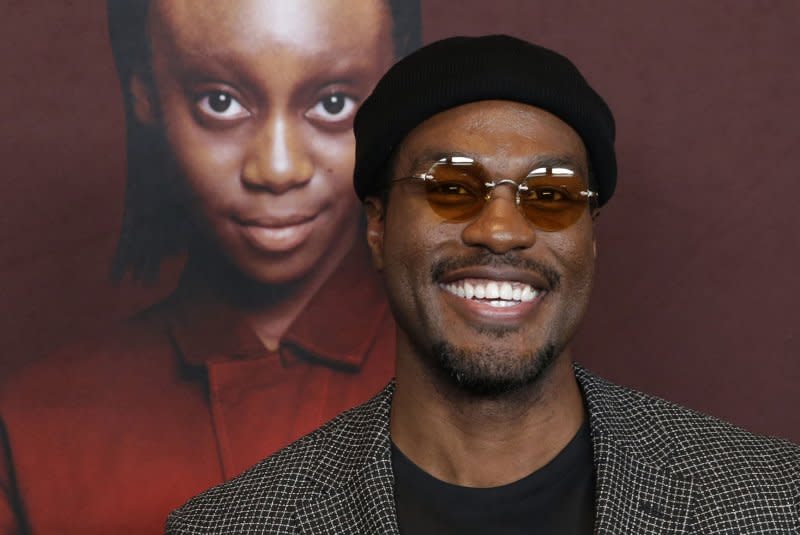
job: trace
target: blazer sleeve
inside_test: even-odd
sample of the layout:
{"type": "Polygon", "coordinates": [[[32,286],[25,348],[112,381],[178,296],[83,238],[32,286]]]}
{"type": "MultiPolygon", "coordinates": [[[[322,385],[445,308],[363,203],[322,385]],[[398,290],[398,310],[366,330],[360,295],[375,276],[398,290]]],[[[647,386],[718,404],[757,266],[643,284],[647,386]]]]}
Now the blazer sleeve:
{"type": "Polygon", "coordinates": [[[181,514],[180,510],[176,510],[169,514],[166,522],[165,531],[165,535],[199,535],[209,533],[207,530],[195,525],[191,526],[181,514]]]}

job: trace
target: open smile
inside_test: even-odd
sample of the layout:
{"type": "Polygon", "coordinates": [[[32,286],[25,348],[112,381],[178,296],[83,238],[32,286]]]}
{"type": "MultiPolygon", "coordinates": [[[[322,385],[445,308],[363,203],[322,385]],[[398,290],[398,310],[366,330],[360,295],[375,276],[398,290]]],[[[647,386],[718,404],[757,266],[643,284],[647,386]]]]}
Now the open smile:
{"type": "Polygon", "coordinates": [[[547,292],[528,283],[519,281],[478,278],[466,278],[438,284],[447,302],[463,316],[478,323],[501,324],[516,324],[521,321],[535,309],[547,292]]]}
{"type": "Polygon", "coordinates": [[[461,298],[477,301],[493,307],[500,308],[510,307],[522,303],[531,303],[540,295],[540,291],[528,284],[516,281],[500,281],[481,279],[463,279],[446,284],[440,286],[446,291],[461,298]]]}

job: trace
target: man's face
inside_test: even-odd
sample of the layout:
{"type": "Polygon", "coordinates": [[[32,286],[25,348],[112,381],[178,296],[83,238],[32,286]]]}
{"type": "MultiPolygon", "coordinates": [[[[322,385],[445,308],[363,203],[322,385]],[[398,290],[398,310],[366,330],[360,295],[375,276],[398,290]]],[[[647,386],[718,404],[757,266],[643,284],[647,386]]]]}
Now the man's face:
{"type": "MultiPolygon", "coordinates": [[[[393,309],[400,328],[399,358],[413,353],[464,388],[487,395],[508,392],[535,381],[569,341],[586,309],[592,284],[595,253],[593,220],[587,203],[578,220],[563,230],[545,232],[532,225],[516,206],[514,189],[508,185],[500,185],[479,214],[464,222],[446,222],[429,207],[421,181],[410,180],[393,183],[385,208],[376,198],[369,202],[378,209],[369,209],[369,239],[378,268],[383,271],[393,309]],[[495,288],[507,298],[486,298],[495,288]]],[[[440,157],[454,155],[470,157],[480,163],[494,178],[518,181],[543,162],[562,162],[583,177],[587,177],[587,156],[582,140],[570,126],[546,111],[528,105],[506,101],[481,101],[457,107],[433,116],[415,128],[397,149],[392,176],[396,178],[424,172],[440,157]]]]}
{"type": "Polygon", "coordinates": [[[394,57],[390,15],[383,0],[238,0],[229,3],[216,0],[155,0],[149,20],[154,89],[134,79],[134,92],[139,118],[163,128],[176,165],[189,190],[193,213],[206,241],[248,278],[268,284],[295,281],[329,261],[332,252],[348,246],[357,231],[360,211],[352,187],[354,143],[352,121],[357,105],[366,97],[394,57]]]}

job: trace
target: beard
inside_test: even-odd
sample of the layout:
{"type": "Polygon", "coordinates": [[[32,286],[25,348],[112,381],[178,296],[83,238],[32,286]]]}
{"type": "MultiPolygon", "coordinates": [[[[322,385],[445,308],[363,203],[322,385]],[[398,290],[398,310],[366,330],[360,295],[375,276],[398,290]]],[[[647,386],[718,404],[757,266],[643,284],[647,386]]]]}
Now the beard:
{"type": "Polygon", "coordinates": [[[548,344],[536,350],[516,355],[513,359],[505,358],[492,351],[468,351],[443,341],[434,344],[430,354],[433,358],[435,367],[446,380],[460,391],[470,396],[490,399],[510,396],[538,384],[552,365],[558,355],[556,347],[552,344],[548,344]]]}

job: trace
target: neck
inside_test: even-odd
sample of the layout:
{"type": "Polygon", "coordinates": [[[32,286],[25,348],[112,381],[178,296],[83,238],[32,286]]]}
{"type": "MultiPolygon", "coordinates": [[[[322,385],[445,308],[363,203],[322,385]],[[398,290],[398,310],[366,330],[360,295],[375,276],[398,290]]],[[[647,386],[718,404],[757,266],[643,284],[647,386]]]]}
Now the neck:
{"type": "Polygon", "coordinates": [[[467,487],[494,487],[517,481],[542,467],[555,457],[574,436],[585,418],[582,396],[574,376],[569,352],[564,350],[540,380],[525,390],[502,398],[482,399],[459,392],[451,384],[445,384],[426,369],[420,358],[406,358],[408,353],[398,348],[397,386],[392,405],[390,431],[394,443],[417,466],[442,481],[467,487]]]}
{"type": "Polygon", "coordinates": [[[320,288],[329,278],[350,251],[352,243],[332,251],[312,270],[296,280],[278,283],[266,283],[249,278],[221,255],[198,248],[191,249],[181,280],[181,286],[210,299],[221,301],[237,310],[269,350],[277,350],[282,337],[320,288]]]}

